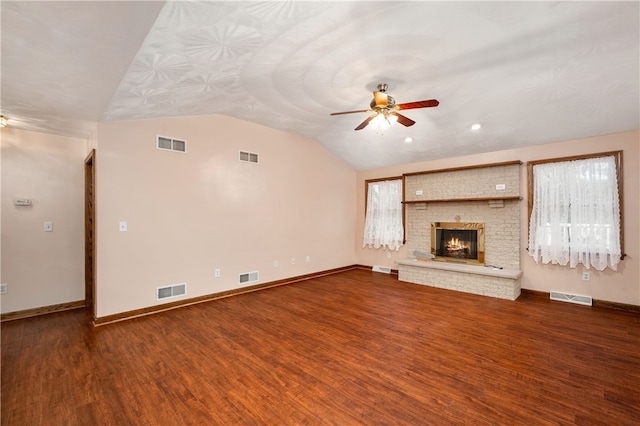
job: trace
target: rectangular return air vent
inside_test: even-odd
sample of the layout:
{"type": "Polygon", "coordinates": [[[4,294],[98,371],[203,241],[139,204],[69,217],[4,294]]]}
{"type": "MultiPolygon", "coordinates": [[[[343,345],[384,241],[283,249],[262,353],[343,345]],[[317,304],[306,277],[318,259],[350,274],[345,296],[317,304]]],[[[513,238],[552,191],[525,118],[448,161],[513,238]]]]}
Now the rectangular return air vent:
{"type": "Polygon", "coordinates": [[[161,287],[157,287],[157,300],[161,300],[169,298],[181,296],[186,294],[186,283],[176,284],[171,286],[161,287]]]}
{"type": "Polygon", "coordinates": [[[245,284],[254,283],[258,281],[259,279],[259,275],[258,271],[254,271],[256,272],[244,273],[239,275],[239,284],[245,284]]]}
{"type": "Polygon", "coordinates": [[[254,163],[257,164],[258,162],[258,155],[259,154],[245,151],[239,151],[239,161],[244,162],[254,163]]]}
{"type": "Polygon", "coordinates": [[[578,304],[592,306],[592,297],[588,296],[577,295],[559,292],[553,291],[550,294],[550,300],[560,301],[578,304]]]}
{"type": "Polygon", "coordinates": [[[372,271],[375,272],[379,272],[389,274],[391,273],[391,268],[377,265],[375,265],[372,267],[372,271]]]}
{"type": "Polygon", "coordinates": [[[156,138],[156,148],[162,150],[166,150],[185,153],[186,151],[186,141],[157,135],[156,138]]]}

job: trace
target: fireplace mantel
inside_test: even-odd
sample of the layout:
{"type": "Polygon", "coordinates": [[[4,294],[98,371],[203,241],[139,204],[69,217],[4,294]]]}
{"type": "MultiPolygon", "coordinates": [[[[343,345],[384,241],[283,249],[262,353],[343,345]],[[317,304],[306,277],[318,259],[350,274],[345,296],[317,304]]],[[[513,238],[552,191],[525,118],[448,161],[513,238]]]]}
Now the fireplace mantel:
{"type": "Polygon", "coordinates": [[[405,201],[401,202],[404,204],[434,203],[441,203],[464,202],[471,202],[494,201],[517,200],[522,200],[522,197],[518,196],[500,196],[498,197],[487,197],[465,198],[441,199],[425,199],[405,201]]]}

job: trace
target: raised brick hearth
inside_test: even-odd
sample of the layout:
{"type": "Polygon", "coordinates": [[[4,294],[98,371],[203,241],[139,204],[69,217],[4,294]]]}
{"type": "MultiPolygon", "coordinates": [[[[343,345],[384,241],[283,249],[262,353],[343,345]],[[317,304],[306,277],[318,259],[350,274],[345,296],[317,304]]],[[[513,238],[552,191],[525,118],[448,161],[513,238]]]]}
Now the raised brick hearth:
{"type": "Polygon", "coordinates": [[[425,262],[414,259],[398,260],[399,280],[418,284],[498,298],[514,300],[520,296],[520,282],[521,270],[499,269],[489,267],[432,261],[425,262]]]}

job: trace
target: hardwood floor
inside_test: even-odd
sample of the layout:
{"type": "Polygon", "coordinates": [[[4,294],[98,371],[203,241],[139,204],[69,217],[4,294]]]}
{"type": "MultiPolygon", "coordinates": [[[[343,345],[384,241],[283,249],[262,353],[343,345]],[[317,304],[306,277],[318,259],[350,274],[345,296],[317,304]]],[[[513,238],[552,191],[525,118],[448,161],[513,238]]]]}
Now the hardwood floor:
{"type": "Polygon", "coordinates": [[[2,323],[1,424],[6,425],[126,425],[231,424],[439,425],[443,424],[602,425],[640,425],[640,314],[566,304],[527,294],[512,302],[399,282],[394,276],[355,270],[95,328],[89,325],[88,313],[80,310],[2,323]]]}

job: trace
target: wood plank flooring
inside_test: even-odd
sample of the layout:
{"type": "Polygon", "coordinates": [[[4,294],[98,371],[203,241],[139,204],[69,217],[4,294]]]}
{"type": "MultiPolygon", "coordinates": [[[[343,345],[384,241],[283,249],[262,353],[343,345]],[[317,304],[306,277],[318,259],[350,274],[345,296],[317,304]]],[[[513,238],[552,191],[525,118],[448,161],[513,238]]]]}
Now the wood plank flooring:
{"type": "Polygon", "coordinates": [[[640,425],[640,314],[567,304],[528,294],[513,302],[399,282],[394,276],[355,270],[95,328],[89,325],[86,312],[79,310],[3,323],[1,341],[1,425],[166,425],[199,424],[222,425],[430,425],[453,424],[488,425],[640,425]]]}

